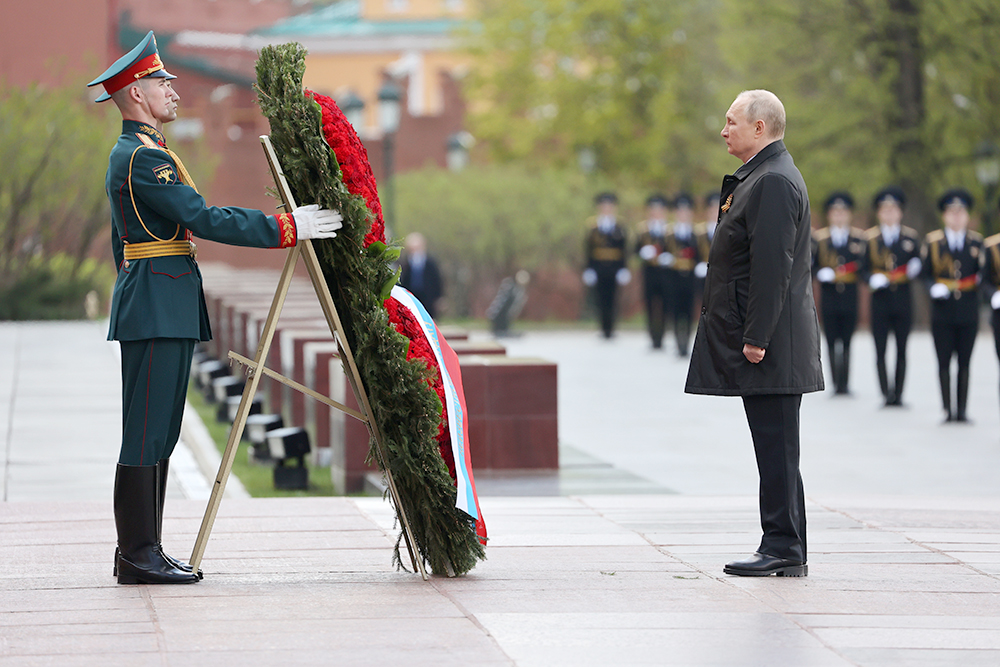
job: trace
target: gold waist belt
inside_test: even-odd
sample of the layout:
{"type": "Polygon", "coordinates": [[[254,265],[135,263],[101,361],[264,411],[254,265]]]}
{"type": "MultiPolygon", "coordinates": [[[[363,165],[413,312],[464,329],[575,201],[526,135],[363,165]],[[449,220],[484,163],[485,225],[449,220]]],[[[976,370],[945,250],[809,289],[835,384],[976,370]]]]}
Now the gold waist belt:
{"type": "Polygon", "coordinates": [[[622,251],[617,248],[595,248],[592,252],[592,259],[596,261],[618,261],[622,259],[622,251]]]}
{"type": "Polygon", "coordinates": [[[177,240],[175,241],[158,241],[139,243],[128,243],[124,245],[124,255],[126,260],[134,260],[157,257],[174,256],[196,256],[196,245],[188,240],[177,240]]]}

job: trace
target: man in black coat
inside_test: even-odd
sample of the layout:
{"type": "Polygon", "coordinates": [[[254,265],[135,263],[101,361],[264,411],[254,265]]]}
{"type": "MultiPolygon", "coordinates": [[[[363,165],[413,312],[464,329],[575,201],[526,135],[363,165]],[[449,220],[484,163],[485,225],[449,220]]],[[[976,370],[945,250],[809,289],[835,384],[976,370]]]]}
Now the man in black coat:
{"type": "Polygon", "coordinates": [[[780,99],[766,90],[741,92],[728,111],[722,134],[730,153],[745,163],[733,175],[724,177],[721,193],[720,219],[710,251],[701,318],[695,339],[685,391],[689,393],[742,397],[753,440],[760,478],[760,510],[763,539],[751,558],[726,564],[725,573],[746,576],[803,576],[807,575],[806,524],[804,493],[799,468],[799,417],[802,394],[824,389],[820,352],[820,331],[812,289],[810,208],[806,186],[783,142],[785,115],[780,99]]]}
{"type": "Polygon", "coordinates": [[[437,318],[437,305],[443,294],[443,283],[440,271],[436,262],[427,252],[425,237],[416,231],[407,235],[405,242],[405,252],[401,266],[401,272],[399,284],[409,290],[425,308],[432,318],[437,318]]]}
{"type": "Polygon", "coordinates": [[[966,410],[968,396],[971,358],[979,323],[979,305],[978,290],[981,279],[981,264],[984,257],[982,236],[968,227],[974,197],[965,189],[951,189],[941,197],[938,204],[945,225],[944,229],[934,230],[927,235],[921,252],[924,276],[928,284],[932,307],[931,327],[939,368],[939,379],[946,422],[968,423],[966,410]],[[958,364],[955,401],[952,402],[950,362],[955,356],[958,364]]]}

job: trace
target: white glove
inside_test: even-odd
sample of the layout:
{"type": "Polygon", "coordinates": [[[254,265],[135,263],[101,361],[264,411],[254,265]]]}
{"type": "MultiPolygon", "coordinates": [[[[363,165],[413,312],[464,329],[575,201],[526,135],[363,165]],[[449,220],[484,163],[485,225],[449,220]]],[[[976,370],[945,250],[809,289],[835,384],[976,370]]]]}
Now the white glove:
{"type": "Polygon", "coordinates": [[[701,279],[705,278],[707,274],[708,268],[708,264],[705,262],[700,262],[695,265],[693,272],[696,278],[701,279]]]}
{"type": "Polygon", "coordinates": [[[657,259],[657,263],[661,266],[668,267],[672,266],[675,262],[675,258],[670,252],[664,252],[659,255],[657,259]]]}
{"type": "Polygon", "coordinates": [[[936,300],[947,299],[950,295],[950,291],[947,286],[941,283],[935,283],[929,287],[929,294],[931,298],[936,300]]]}
{"type": "Polygon", "coordinates": [[[582,280],[584,284],[588,287],[592,287],[596,285],[597,279],[597,274],[595,270],[591,268],[584,269],[582,276],[582,280]]]}
{"type": "Polygon", "coordinates": [[[648,244],[641,247],[638,253],[641,259],[645,261],[650,261],[656,257],[656,248],[652,245],[648,244]]]}
{"type": "Polygon", "coordinates": [[[342,228],[342,216],[338,210],[319,209],[317,204],[297,207],[292,214],[296,225],[297,239],[302,240],[332,238],[336,237],[336,230],[342,228]]]}
{"type": "Polygon", "coordinates": [[[911,280],[919,276],[922,266],[921,258],[915,257],[908,261],[907,265],[906,274],[911,280]]]}
{"type": "Polygon", "coordinates": [[[615,279],[617,283],[622,286],[629,284],[631,280],[631,272],[626,268],[620,268],[616,273],[615,279]]]}
{"type": "Polygon", "coordinates": [[[834,269],[830,267],[823,267],[817,271],[816,278],[819,282],[824,283],[829,283],[834,281],[836,274],[834,269]]]}
{"type": "Polygon", "coordinates": [[[877,273],[870,276],[869,281],[869,285],[872,290],[879,290],[889,286],[889,278],[885,274],[877,273]]]}
{"type": "Polygon", "coordinates": [[[1000,310],[1000,290],[996,290],[993,294],[990,301],[991,307],[995,310],[1000,310]]]}

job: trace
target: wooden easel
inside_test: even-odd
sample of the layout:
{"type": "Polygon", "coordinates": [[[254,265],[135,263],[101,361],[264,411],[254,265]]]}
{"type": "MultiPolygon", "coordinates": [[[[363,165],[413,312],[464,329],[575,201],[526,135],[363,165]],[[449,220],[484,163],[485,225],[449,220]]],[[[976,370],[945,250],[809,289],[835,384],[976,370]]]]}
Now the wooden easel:
{"type": "MultiPolygon", "coordinates": [[[[258,345],[255,358],[251,360],[230,350],[228,357],[247,368],[248,377],[223,456],[190,561],[195,571],[199,567],[216,517],[261,376],[265,375],[349,415],[365,423],[374,442],[379,466],[385,476],[391,500],[403,531],[404,540],[414,569],[426,581],[428,576],[418,552],[408,520],[400,500],[389,465],[388,454],[379,428],[372,415],[370,403],[336,308],[311,241],[305,240],[290,248],[278,284],[258,345]],[[290,285],[295,267],[300,256],[304,261],[330,329],[338,346],[339,356],[345,368],[345,374],[356,397],[359,410],[354,410],[276,372],[264,366],[284,301],[290,285]]],[[[265,134],[260,139],[285,211],[293,212],[296,205],[269,137],[265,134]]]]}

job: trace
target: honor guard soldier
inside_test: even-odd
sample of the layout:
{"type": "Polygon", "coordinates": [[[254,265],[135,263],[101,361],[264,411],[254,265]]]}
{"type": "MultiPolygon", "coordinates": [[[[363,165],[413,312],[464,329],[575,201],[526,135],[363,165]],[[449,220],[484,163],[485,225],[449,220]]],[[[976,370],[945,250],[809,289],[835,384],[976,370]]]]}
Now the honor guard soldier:
{"type": "Polygon", "coordinates": [[[649,335],[654,349],[661,349],[665,326],[666,315],[670,307],[669,296],[668,270],[665,265],[669,256],[665,253],[667,228],[667,214],[668,200],[661,195],[655,193],[646,200],[646,219],[639,231],[636,246],[636,252],[642,262],[643,289],[649,335]]]}
{"type": "Polygon", "coordinates": [[[693,226],[693,199],[687,193],[681,193],[674,199],[675,219],[666,236],[666,252],[668,256],[669,282],[671,293],[671,313],[679,357],[686,357],[688,353],[694,305],[695,285],[695,267],[698,262],[698,248],[693,226]]]}
{"type": "Polygon", "coordinates": [[[707,265],[710,248],[718,222],[720,201],[719,194],[714,192],[705,196],[705,221],[695,226],[695,234],[698,251],[698,262],[695,267],[695,277],[702,282],[707,273],[707,265]]]}
{"type": "Polygon", "coordinates": [[[939,379],[946,422],[969,422],[966,412],[969,386],[970,361],[979,325],[979,303],[978,294],[983,256],[983,237],[976,232],[967,229],[973,202],[972,194],[963,189],[953,189],[946,192],[937,203],[946,227],[931,232],[926,236],[922,250],[923,274],[928,283],[932,307],[931,327],[939,368],[939,379]],[[950,368],[953,357],[957,357],[958,366],[955,401],[952,401],[950,368]]]}
{"type": "Polygon", "coordinates": [[[103,85],[104,91],[95,101],[114,100],[123,118],[122,132],[110,154],[105,188],[111,205],[112,249],[118,272],[112,298],[109,339],[120,341],[123,389],[122,442],[114,489],[114,511],[117,534],[115,567],[118,583],[193,583],[201,577],[191,566],[164,553],[161,546],[162,514],[170,458],[179,434],[194,346],[212,336],[192,240],[194,236],[235,245],[278,248],[293,246],[299,239],[330,238],[341,225],[340,213],[308,206],[274,216],[244,208],[207,206],[177,155],[168,148],[162,125],[176,119],[179,97],[170,83],[176,77],[168,73],[159,57],[152,31],[143,40],[87,86],[103,85]]]}
{"type": "Polygon", "coordinates": [[[907,339],[912,326],[912,302],[910,282],[921,274],[920,240],[915,230],[901,225],[906,194],[898,186],[889,186],[878,192],[872,201],[879,224],[866,232],[867,245],[865,263],[869,274],[868,283],[872,292],[871,307],[871,327],[876,349],[876,364],[880,386],[886,406],[895,407],[902,406],[902,395],[906,372],[906,353],[907,339]],[[893,384],[889,383],[886,361],[886,348],[890,330],[895,338],[896,362],[893,384]]]}
{"type": "Polygon", "coordinates": [[[629,284],[632,275],[626,267],[626,233],[624,227],[619,224],[617,217],[617,196],[609,191],[596,196],[595,201],[598,213],[587,222],[591,225],[586,237],[585,249],[586,267],[583,272],[582,277],[584,284],[592,289],[599,314],[603,336],[609,339],[613,336],[615,323],[617,287],[629,284]]]}
{"type": "Polygon", "coordinates": [[[996,354],[1000,361],[1000,234],[995,234],[984,240],[984,259],[982,271],[983,281],[987,291],[991,308],[991,321],[994,335],[996,354]]]}
{"type": "Polygon", "coordinates": [[[694,268],[696,294],[695,298],[696,302],[695,312],[700,313],[705,279],[708,269],[708,259],[711,246],[720,213],[720,200],[717,191],[707,194],[704,201],[705,205],[704,221],[695,226],[695,235],[698,252],[698,261],[694,268]]]}
{"type": "Polygon", "coordinates": [[[857,324],[858,312],[858,278],[867,247],[862,230],[852,228],[854,201],[850,194],[845,192],[835,192],[824,202],[828,226],[813,233],[813,272],[821,287],[821,310],[825,335],[827,341],[835,395],[849,395],[850,343],[857,324]]]}

